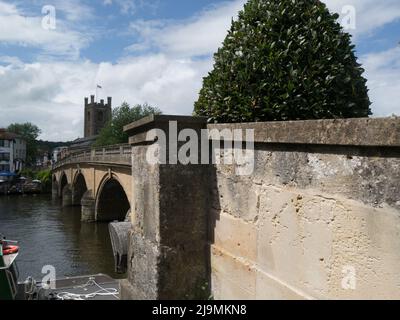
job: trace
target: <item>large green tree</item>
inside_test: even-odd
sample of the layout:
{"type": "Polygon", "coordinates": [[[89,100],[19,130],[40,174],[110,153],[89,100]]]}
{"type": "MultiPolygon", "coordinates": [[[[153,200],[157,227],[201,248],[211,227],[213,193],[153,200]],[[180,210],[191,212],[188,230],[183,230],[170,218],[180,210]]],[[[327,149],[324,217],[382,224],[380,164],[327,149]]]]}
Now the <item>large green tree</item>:
{"type": "Polygon", "coordinates": [[[28,164],[34,164],[36,161],[38,146],[37,139],[41,133],[41,130],[35,125],[31,123],[27,122],[28,123],[15,123],[10,125],[7,129],[9,131],[19,135],[24,138],[27,144],[27,158],[26,160],[28,164]]]}
{"type": "Polygon", "coordinates": [[[239,15],[238,19],[232,22],[232,26],[222,46],[215,55],[214,68],[205,79],[198,100],[195,104],[195,114],[208,117],[211,122],[240,122],[286,120],[332,118],[368,117],[371,113],[366,81],[362,75],[364,71],[356,58],[350,35],[344,31],[337,21],[339,16],[330,13],[325,5],[317,0],[249,0],[239,15]]]}
{"type": "Polygon", "coordinates": [[[137,105],[131,108],[128,103],[124,102],[121,106],[114,109],[112,114],[112,118],[110,122],[102,129],[96,141],[95,146],[104,146],[118,144],[127,143],[129,138],[127,134],[123,131],[123,127],[128,124],[138,120],[152,114],[161,114],[160,110],[147,104],[141,105],[137,105]]]}

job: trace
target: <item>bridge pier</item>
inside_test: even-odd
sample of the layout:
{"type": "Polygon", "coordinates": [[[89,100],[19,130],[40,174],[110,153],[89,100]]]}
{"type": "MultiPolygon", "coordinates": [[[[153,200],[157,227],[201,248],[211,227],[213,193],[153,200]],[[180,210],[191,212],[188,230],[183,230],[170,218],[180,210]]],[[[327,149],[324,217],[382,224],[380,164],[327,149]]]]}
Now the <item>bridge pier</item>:
{"type": "Polygon", "coordinates": [[[129,236],[128,265],[128,279],[121,282],[121,296],[123,300],[194,299],[207,299],[210,295],[210,247],[208,242],[209,184],[212,166],[190,164],[186,166],[170,164],[150,164],[147,158],[147,152],[154,150],[154,154],[169,154],[162,146],[163,139],[148,140],[146,135],[150,129],[161,129],[167,137],[176,135],[169,128],[169,121],[176,121],[179,130],[188,129],[197,133],[197,137],[201,137],[200,130],[206,127],[206,119],[189,117],[151,116],[128,126],[125,130],[129,133],[132,146],[132,180],[133,184],[132,213],[132,228],[129,236]]]}
{"type": "Polygon", "coordinates": [[[95,207],[96,203],[95,199],[91,190],[88,190],[84,195],[81,201],[81,221],[84,222],[91,223],[96,221],[95,207]]]}
{"type": "Polygon", "coordinates": [[[69,184],[65,186],[62,191],[62,206],[65,207],[72,206],[73,202],[72,201],[72,189],[70,185],[69,184]]]}
{"type": "Polygon", "coordinates": [[[59,186],[57,181],[55,180],[53,180],[52,183],[52,198],[54,199],[58,199],[59,197],[59,186]]]}

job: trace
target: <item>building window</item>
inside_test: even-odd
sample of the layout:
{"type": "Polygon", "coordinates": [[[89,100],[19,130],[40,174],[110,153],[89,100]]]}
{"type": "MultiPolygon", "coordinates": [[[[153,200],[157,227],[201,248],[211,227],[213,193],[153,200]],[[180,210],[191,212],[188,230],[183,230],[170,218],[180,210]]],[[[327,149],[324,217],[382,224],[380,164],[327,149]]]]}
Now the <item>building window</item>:
{"type": "Polygon", "coordinates": [[[9,161],[10,159],[10,154],[8,153],[0,153],[0,161],[9,161]]]}
{"type": "Polygon", "coordinates": [[[4,147],[8,148],[10,146],[10,142],[7,140],[0,140],[0,147],[4,147]]]}
{"type": "Polygon", "coordinates": [[[90,121],[90,115],[91,117],[90,110],[87,114],[88,118],[89,123],[90,121]]]}
{"type": "Polygon", "coordinates": [[[9,171],[10,167],[9,165],[0,165],[0,171],[7,172],[9,171]]]}
{"type": "Polygon", "coordinates": [[[103,121],[104,115],[103,117],[103,113],[104,112],[100,111],[98,113],[98,121],[103,121]]]}

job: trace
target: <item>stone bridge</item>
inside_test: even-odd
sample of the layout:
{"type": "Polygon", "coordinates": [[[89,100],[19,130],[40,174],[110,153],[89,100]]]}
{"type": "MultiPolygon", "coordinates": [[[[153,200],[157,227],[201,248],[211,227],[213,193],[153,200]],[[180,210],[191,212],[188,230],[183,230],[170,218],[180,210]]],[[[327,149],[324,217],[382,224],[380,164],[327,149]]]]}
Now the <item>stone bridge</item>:
{"type": "Polygon", "coordinates": [[[53,168],[53,178],[52,189],[53,197],[57,197],[62,199],[63,206],[82,206],[82,221],[87,222],[92,222],[99,221],[103,222],[116,221],[124,221],[130,213],[130,199],[132,198],[131,159],[131,147],[128,145],[117,145],[111,147],[96,149],[83,150],[68,156],[55,164],[53,168]]]}
{"type": "Polygon", "coordinates": [[[204,118],[159,115],[146,118],[125,127],[130,144],[102,149],[88,150],[73,154],[55,165],[53,179],[53,194],[62,198],[64,205],[82,205],[82,221],[105,221],[124,220],[131,207],[127,279],[121,282],[122,299],[199,299],[212,297],[221,299],[400,299],[400,118],[326,120],[239,124],[208,124],[204,118]],[[237,130],[254,130],[252,168],[246,175],[239,174],[242,164],[224,163],[223,156],[232,152],[233,135],[227,138],[209,135],[210,131],[229,132],[237,130]],[[176,163],[177,148],[182,156],[190,152],[190,163],[176,163]],[[148,154],[158,155],[163,161],[151,163],[148,154]],[[202,148],[187,146],[188,138],[202,148]],[[164,134],[152,135],[153,128],[164,134]]]}

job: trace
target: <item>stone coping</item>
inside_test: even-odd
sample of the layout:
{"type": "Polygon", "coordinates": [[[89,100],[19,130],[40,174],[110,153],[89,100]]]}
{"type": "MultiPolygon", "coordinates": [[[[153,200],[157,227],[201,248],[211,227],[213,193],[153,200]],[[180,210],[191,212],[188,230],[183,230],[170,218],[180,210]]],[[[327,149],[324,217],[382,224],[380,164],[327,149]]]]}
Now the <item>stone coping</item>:
{"type": "Polygon", "coordinates": [[[175,121],[178,123],[178,127],[181,128],[187,127],[188,128],[206,128],[207,118],[203,117],[182,116],[178,115],[151,115],[142,119],[132,123],[124,127],[124,131],[127,132],[130,137],[128,142],[132,145],[137,144],[148,143],[146,133],[151,130],[157,128],[162,128],[167,131],[169,121],[175,121]]]}
{"type": "MultiPolygon", "coordinates": [[[[244,130],[249,129],[255,129],[255,143],[284,144],[301,144],[324,145],[353,146],[365,146],[400,147],[400,117],[388,117],[386,118],[365,118],[318,120],[286,121],[268,122],[224,124],[208,124],[206,128],[220,130],[227,129],[233,130],[238,129],[244,130]]],[[[202,125],[206,127],[207,119],[203,117],[163,115],[152,115],[123,127],[125,131],[131,136],[130,143],[143,141],[143,137],[138,137],[145,132],[159,126],[165,127],[165,124],[170,121],[177,121],[183,128],[187,123],[188,127],[202,125]]]]}
{"type": "Polygon", "coordinates": [[[216,129],[220,130],[227,129],[255,129],[255,143],[294,144],[332,145],[351,146],[365,146],[400,147],[400,117],[390,117],[388,118],[366,118],[322,120],[288,121],[229,124],[209,124],[208,129],[216,129]]]}
{"type": "Polygon", "coordinates": [[[193,124],[207,124],[207,118],[205,117],[179,116],[181,115],[151,115],[125,126],[123,130],[129,134],[129,133],[136,130],[140,131],[141,128],[150,126],[154,128],[156,123],[163,123],[171,121],[177,121],[182,123],[193,124]]]}

